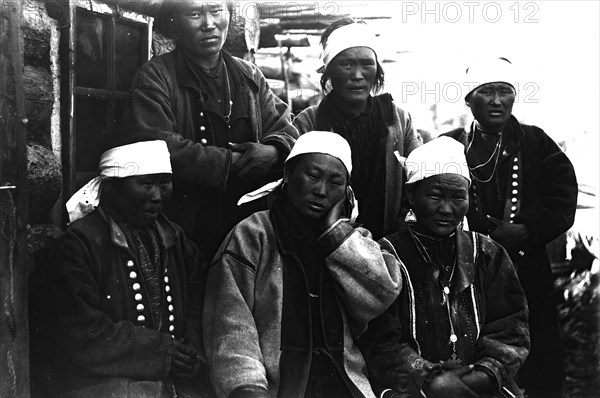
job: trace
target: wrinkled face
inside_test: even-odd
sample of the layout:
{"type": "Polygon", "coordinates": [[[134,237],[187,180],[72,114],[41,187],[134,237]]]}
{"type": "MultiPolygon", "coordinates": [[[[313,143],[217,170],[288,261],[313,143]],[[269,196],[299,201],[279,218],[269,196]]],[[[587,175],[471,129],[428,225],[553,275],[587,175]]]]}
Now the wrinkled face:
{"type": "Polygon", "coordinates": [[[420,232],[437,237],[446,237],[455,231],[467,212],[469,207],[468,180],[462,176],[454,174],[441,174],[430,177],[408,186],[407,195],[409,203],[417,218],[415,229],[420,232]]]}
{"type": "Polygon", "coordinates": [[[225,2],[206,2],[191,0],[185,0],[178,8],[178,13],[175,19],[178,33],[178,45],[194,58],[205,58],[217,57],[224,44],[228,31],[230,15],[225,2]]]}
{"type": "Polygon", "coordinates": [[[490,83],[482,85],[472,92],[467,104],[470,108],[473,115],[483,130],[487,132],[498,132],[502,130],[508,121],[512,113],[512,109],[515,99],[515,92],[512,86],[506,83],[490,83]]]}
{"type": "Polygon", "coordinates": [[[337,97],[341,101],[352,104],[361,103],[366,103],[374,84],[377,71],[377,61],[375,52],[371,49],[367,47],[354,47],[345,50],[335,56],[328,66],[327,71],[330,77],[332,86],[337,97]]]}
{"type": "Polygon", "coordinates": [[[347,171],[343,163],[337,158],[326,154],[312,153],[297,156],[297,161],[291,170],[285,168],[284,173],[284,179],[287,184],[287,195],[294,208],[302,215],[314,220],[321,219],[334,205],[345,197],[347,181],[347,171]]]}
{"type": "Polygon", "coordinates": [[[164,203],[170,199],[172,192],[172,175],[167,173],[162,174],[153,174],[134,176],[128,177],[115,181],[112,200],[112,207],[125,221],[137,226],[150,226],[156,219],[159,213],[163,208],[164,203]]]}

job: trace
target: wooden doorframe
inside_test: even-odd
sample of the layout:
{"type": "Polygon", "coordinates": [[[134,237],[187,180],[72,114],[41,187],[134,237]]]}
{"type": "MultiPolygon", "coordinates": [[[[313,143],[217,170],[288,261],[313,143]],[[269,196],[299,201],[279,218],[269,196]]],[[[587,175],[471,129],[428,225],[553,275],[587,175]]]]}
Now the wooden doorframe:
{"type": "Polygon", "coordinates": [[[27,245],[26,238],[28,223],[26,128],[27,120],[25,116],[23,88],[23,58],[24,50],[21,29],[23,18],[23,2],[12,0],[0,0],[0,71],[0,308],[0,397],[26,397],[30,396],[29,353],[27,245]]]}

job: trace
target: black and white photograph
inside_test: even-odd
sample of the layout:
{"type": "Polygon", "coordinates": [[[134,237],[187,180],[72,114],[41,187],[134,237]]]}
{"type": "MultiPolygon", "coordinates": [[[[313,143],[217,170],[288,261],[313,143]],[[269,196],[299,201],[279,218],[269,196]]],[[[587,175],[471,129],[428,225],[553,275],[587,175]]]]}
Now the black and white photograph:
{"type": "Polygon", "coordinates": [[[0,398],[600,398],[600,35],[600,2],[592,0],[398,1],[4,0],[0,4],[0,398]]]}

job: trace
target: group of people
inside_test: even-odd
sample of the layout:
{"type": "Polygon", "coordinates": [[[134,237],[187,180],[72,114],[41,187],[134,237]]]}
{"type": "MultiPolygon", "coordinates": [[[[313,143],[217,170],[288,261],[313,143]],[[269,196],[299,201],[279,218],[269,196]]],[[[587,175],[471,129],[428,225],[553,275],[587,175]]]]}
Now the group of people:
{"type": "Polygon", "coordinates": [[[503,397],[559,397],[563,375],[560,338],[552,290],[551,269],[544,246],[573,224],[578,190],[573,167],[561,149],[538,127],[521,124],[511,113],[516,94],[509,60],[499,58],[469,67],[466,80],[478,84],[465,98],[475,120],[469,128],[452,131],[423,145],[409,115],[387,94],[379,94],[385,80],[373,36],[366,25],[345,18],[330,25],[322,35],[322,85],[326,95],[321,103],[293,117],[285,104],[271,92],[258,67],[232,56],[223,49],[233,5],[186,0],[167,9],[179,33],[175,51],[155,58],[141,67],[132,83],[123,128],[99,161],[99,176],[80,189],[67,203],[70,223],[58,247],[48,311],[47,351],[51,369],[45,378],[50,396],[106,397],[503,397]]]}

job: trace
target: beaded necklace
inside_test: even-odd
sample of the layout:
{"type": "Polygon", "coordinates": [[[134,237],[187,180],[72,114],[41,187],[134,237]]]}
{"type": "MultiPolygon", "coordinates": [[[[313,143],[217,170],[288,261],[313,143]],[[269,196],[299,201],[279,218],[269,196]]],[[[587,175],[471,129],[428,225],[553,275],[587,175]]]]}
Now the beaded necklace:
{"type": "MultiPolygon", "coordinates": [[[[451,292],[450,287],[456,266],[456,256],[455,254],[453,263],[451,267],[449,266],[444,267],[446,271],[451,271],[447,284],[442,283],[442,290],[441,288],[442,300],[441,305],[446,306],[450,328],[449,344],[451,345],[452,349],[451,359],[445,362],[450,363],[459,364],[463,363],[458,357],[456,348],[456,344],[458,340],[452,320],[449,296],[451,292]]],[[[416,232],[409,225],[408,229],[416,245],[419,252],[425,261],[432,264],[434,263],[425,246],[418,237],[416,232]]]]}
{"type": "MultiPolygon", "coordinates": [[[[497,143],[491,155],[488,160],[480,164],[473,167],[468,166],[471,173],[472,178],[479,182],[484,183],[491,181],[495,174],[499,160],[503,140],[503,136],[502,131],[497,143]],[[489,164],[494,157],[495,157],[494,165],[491,173],[488,179],[478,179],[473,172],[478,169],[484,167],[489,164]]],[[[467,148],[466,152],[467,156],[472,145],[475,140],[474,136],[467,148]]]]}
{"type": "Polygon", "coordinates": [[[227,66],[223,58],[222,59],[223,65],[225,73],[226,93],[226,98],[229,98],[229,100],[223,100],[228,102],[229,106],[229,110],[227,114],[225,115],[224,116],[225,122],[227,123],[228,127],[232,127],[230,125],[230,119],[232,112],[233,106],[233,102],[231,94],[231,90],[230,86],[228,70],[227,66]]]}

